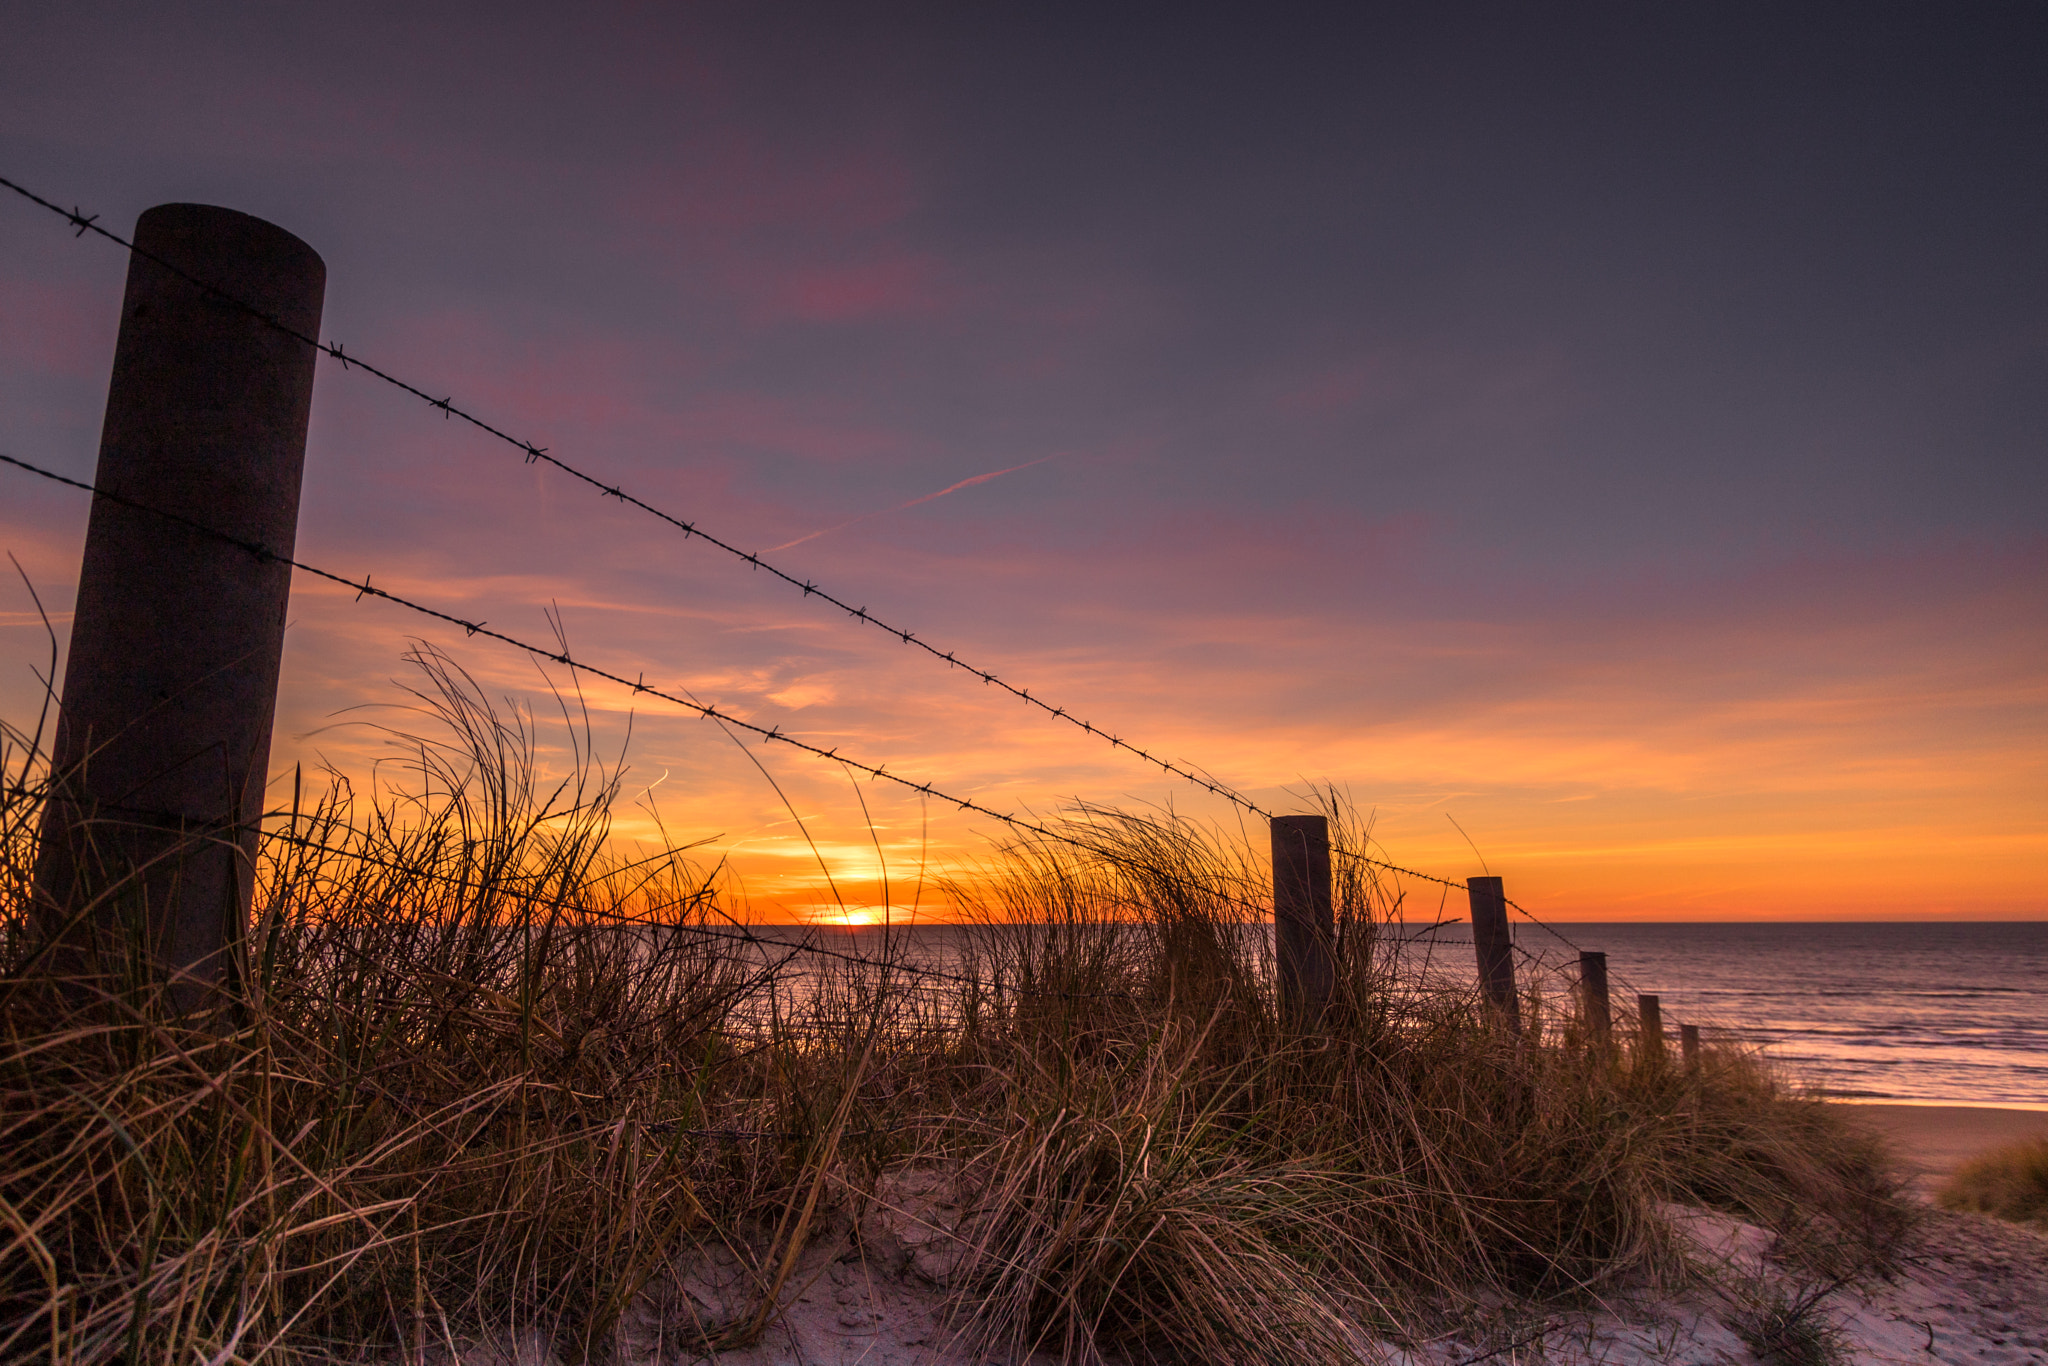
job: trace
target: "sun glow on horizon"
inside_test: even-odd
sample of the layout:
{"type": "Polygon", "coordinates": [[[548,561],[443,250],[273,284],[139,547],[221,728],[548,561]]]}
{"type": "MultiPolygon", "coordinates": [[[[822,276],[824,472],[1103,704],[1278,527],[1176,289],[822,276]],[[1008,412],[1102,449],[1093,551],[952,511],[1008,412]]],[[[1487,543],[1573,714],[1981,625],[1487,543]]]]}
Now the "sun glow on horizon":
{"type": "Polygon", "coordinates": [[[897,928],[944,923],[950,923],[937,907],[930,905],[889,905],[881,904],[818,902],[806,904],[784,904],[781,908],[796,917],[796,923],[827,928],[868,928],[886,925],[897,928]]]}

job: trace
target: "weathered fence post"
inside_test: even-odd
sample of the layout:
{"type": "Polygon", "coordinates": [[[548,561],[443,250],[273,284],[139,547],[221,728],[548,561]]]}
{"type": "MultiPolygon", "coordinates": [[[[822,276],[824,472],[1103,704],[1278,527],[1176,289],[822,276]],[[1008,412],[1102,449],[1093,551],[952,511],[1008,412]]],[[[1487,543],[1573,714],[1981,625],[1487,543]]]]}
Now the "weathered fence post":
{"type": "Polygon", "coordinates": [[[1512,933],[1509,926],[1502,879],[1494,876],[1468,877],[1468,896],[1479,980],[1486,999],[1505,1014],[1512,1029],[1520,1030],[1519,1006],[1514,977],[1512,933]]]}
{"type": "Polygon", "coordinates": [[[1592,1047],[1604,1054],[1612,1048],[1612,1017],[1606,953],[1599,951],[1581,951],[1579,955],[1581,1010],[1592,1047]]]}
{"type": "Polygon", "coordinates": [[[188,1008],[220,977],[246,922],[283,641],[291,568],[115,498],[131,500],[287,557],[293,551],[316,352],[220,295],[231,295],[306,337],[317,336],[325,284],[325,265],[310,247],[275,225],[222,207],[169,203],[144,212],[136,227],[100,450],[91,510],[53,754],[54,792],[45,812],[34,877],[41,913],[56,940],[55,971],[91,970],[95,949],[138,931],[158,968],[173,974],[175,999],[188,1008]]]}
{"type": "Polygon", "coordinates": [[[1698,1026],[1690,1024],[1683,1024],[1679,1026],[1680,1034],[1682,1062],[1689,1071],[1698,1067],[1700,1049],[1700,1031],[1698,1026]]]}
{"type": "Polygon", "coordinates": [[[1664,1043],[1659,996],[1651,994],[1638,994],[1639,1025],[1638,1060],[1647,1063],[1661,1062],[1664,1056],[1664,1043]]]}
{"type": "Polygon", "coordinates": [[[1283,1014],[1299,1020],[1312,1019],[1328,1001],[1334,985],[1334,924],[1328,820],[1320,815],[1275,816],[1271,823],[1274,909],[1279,1001],[1283,1014]]]}

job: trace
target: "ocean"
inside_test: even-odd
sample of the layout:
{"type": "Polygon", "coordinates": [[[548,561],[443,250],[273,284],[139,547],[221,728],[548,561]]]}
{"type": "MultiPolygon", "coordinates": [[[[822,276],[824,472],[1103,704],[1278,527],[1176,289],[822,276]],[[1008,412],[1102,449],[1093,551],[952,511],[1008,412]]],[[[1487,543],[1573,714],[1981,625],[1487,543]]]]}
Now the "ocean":
{"type": "MultiPolygon", "coordinates": [[[[1607,952],[1617,1013],[1634,1004],[1623,988],[1659,995],[1667,1027],[1701,1022],[1707,1035],[1753,1042],[1806,1082],[1842,1098],[2048,1108],[2048,922],[1561,924],[1556,929],[1580,947],[1607,952]]],[[[1544,929],[1525,923],[1517,927],[1518,944],[1572,958],[1544,929]]]]}
{"type": "MultiPolygon", "coordinates": [[[[1797,1080],[1842,1099],[2048,1108],[2048,922],[1952,923],[1580,923],[1555,926],[1562,939],[1518,918],[1517,945],[1544,962],[1555,986],[1576,980],[1576,947],[1607,952],[1616,1019],[1633,1010],[1636,991],[1659,995],[1666,1027],[1674,1040],[1680,1024],[1699,1024],[1708,1039],[1731,1039],[1761,1047],[1797,1080]]],[[[1470,979],[1473,959],[1467,924],[1446,925],[1403,951],[1427,957],[1434,972],[1470,979]]],[[[910,930],[902,941],[912,957],[938,966],[953,958],[958,930],[928,925],[910,930]]],[[[877,947],[879,930],[815,930],[820,945],[858,953],[877,947]]]]}

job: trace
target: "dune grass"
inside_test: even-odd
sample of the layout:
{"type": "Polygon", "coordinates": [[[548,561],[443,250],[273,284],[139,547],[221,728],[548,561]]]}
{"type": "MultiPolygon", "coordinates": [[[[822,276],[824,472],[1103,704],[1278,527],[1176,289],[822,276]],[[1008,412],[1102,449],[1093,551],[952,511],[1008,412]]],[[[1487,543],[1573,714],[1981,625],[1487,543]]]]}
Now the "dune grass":
{"type": "Polygon", "coordinates": [[[0,1359],[144,1363],[416,1358],[490,1334],[538,1329],[565,1359],[605,1356],[633,1304],[671,1304],[670,1354],[741,1344],[762,1332],[809,1241],[849,1223],[889,1172],[942,1171],[966,1210],[945,1277],[964,1329],[996,1347],[1053,1349],[1071,1360],[1370,1361],[1374,1342],[1430,1334],[1505,1296],[1567,1302],[1686,1274],[1657,1211],[1668,1200],[1706,1204],[1791,1232],[1818,1258],[1867,1255],[1897,1231],[1896,1207],[1878,1154],[1744,1053],[1710,1048],[1697,1071],[1585,1046],[1564,995],[1532,989],[1518,1036],[1455,982],[1422,974],[1394,942],[1395,890],[1340,868],[1337,994],[1310,1029],[1275,1010],[1268,937],[1256,925],[1267,873],[1237,842],[1164,815],[1078,807],[1060,829],[1075,842],[1025,841],[951,891],[974,924],[946,979],[919,974],[899,940],[861,964],[735,935],[744,907],[682,853],[629,862],[607,838],[621,770],[596,754],[569,707],[570,775],[544,784],[531,719],[490,703],[450,662],[424,654],[421,695],[438,718],[401,769],[364,794],[340,780],[267,828],[255,916],[231,988],[206,1012],[176,1011],[148,973],[122,961],[60,993],[27,970],[38,945],[28,877],[45,768],[11,730],[0,835],[0,1027],[0,1359]],[[738,1270],[742,1304],[711,1310],[682,1280],[708,1258],[738,1270]]]}
{"type": "Polygon", "coordinates": [[[2036,1139],[2002,1146],[1962,1164],[1938,1193],[1938,1201],[1946,1208],[1988,1214],[2015,1222],[2029,1223],[2048,1231],[2048,1139],[2036,1139]]]}

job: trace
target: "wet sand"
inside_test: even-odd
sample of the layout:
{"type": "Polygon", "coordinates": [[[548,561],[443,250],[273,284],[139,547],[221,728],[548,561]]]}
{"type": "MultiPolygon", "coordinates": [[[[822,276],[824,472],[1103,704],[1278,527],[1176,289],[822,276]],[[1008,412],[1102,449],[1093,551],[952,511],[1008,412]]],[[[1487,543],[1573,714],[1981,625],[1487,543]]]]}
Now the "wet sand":
{"type": "Polygon", "coordinates": [[[1928,1199],[1960,1164],[1991,1149],[2033,1138],[2048,1138],[2048,1110],[2017,1110],[1954,1106],[1885,1104],[1847,1104],[1842,1107],[1856,1121],[1884,1136],[1891,1144],[1899,1160],[1913,1180],[1913,1192],[1928,1199]]]}

